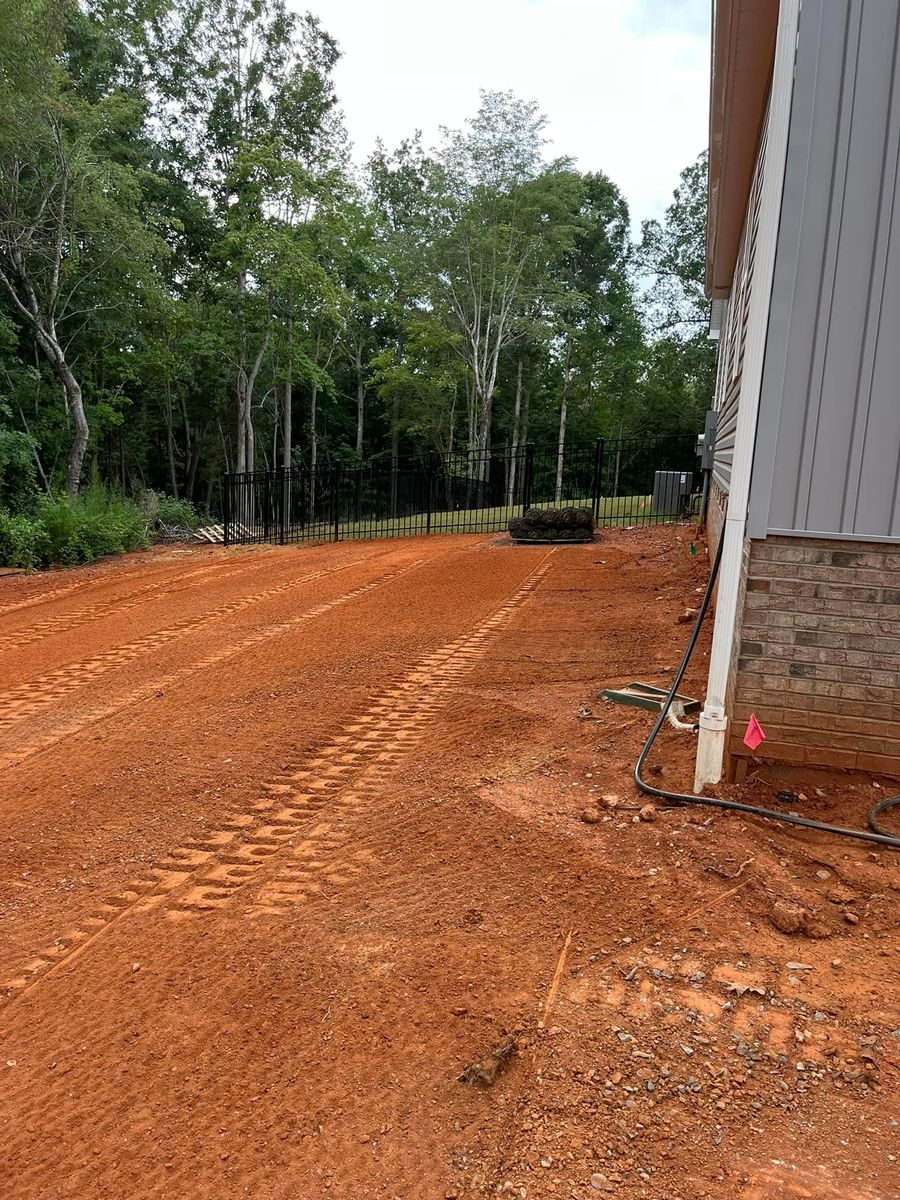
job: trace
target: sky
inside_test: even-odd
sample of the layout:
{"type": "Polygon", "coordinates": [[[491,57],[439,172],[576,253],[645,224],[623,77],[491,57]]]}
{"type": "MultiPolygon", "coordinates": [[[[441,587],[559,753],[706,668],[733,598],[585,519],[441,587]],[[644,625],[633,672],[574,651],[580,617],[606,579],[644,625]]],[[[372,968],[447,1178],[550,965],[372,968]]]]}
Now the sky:
{"type": "Polygon", "coordinates": [[[549,119],[550,153],[574,157],[581,171],[604,170],[627,196],[635,228],[643,218],[661,216],[682,171],[706,145],[709,68],[709,17],[712,0],[292,0],[297,9],[309,8],[339,43],[343,55],[334,77],[356,160],[364,161],[379,135],[389,148],[419,128],[428,147],[438,142],[440,125],[458,127],[478,109],[479,89],[511,90],[525,100],[536,100],[549,119]]]}

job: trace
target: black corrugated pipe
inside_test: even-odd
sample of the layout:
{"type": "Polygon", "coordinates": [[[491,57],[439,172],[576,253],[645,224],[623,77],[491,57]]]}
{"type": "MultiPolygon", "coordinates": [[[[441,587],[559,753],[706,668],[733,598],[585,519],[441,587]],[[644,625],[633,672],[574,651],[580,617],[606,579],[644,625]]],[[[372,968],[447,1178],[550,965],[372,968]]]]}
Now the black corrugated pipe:
{"type": "Polygon", "coordinates": [[[885,798],[871,808],[868,814],[868,823],[871,830],[847,828],[762,807],[729,800],[664,790],[644,781],[641,772],[661,727],[665,721],[694,651],[704,619],[709,607],[722,556],[724,533],[720,538],[707,586],[685,652],[660,711],[638,757],[633,775],[635,785],[642,792],[655,798],[677,803],[702,805],[769,819],[821,832],[900,850],[900,836],[891,834],[878,824],[877,817],[890,808],[900,805],[900,796],[885,798]]]}

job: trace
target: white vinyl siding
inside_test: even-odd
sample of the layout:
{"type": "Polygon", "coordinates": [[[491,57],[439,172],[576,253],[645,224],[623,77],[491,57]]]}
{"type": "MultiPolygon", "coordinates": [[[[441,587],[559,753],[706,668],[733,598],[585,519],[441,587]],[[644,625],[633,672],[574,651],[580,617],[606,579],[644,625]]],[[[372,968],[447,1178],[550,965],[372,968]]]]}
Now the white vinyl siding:
{"type": "Polygon", "coordinates": [[[765,130],[758,151],[732,289],[727,305],[725,322],[720,341],[715,408],[718,412],[713,479],[723,491],[729,491],[733,463],[739,399],[742,379],[749,310],[757,241],[766,139],[765,130]]]}

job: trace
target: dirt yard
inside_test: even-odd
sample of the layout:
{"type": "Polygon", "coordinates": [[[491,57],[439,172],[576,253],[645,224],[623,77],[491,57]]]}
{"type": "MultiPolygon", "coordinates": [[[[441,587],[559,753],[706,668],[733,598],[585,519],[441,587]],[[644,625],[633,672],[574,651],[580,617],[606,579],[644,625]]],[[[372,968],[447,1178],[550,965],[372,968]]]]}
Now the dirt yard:
{"type": "MultiPolygon", "coordinates": [[[[688,634],[676,617],[696,602],[709,565],[687,530],[609,531],[591,547],[513,547],[500,538],[433,538],[280,549],[157,551],[72,572],[0,579],[0,1192],[5,1200],[77,1199],[434,1200],[482,1196],[865,1200],[900,1197],[900,855],[697,808],[645,808],[629,777],[651,715],[597,700],[599,688],[636,679],[667,684],[688,634]]],[[[770,805],[778,788],[793,786],[803,812],[859,825],[884,781],[809,775],[751,780],[741,794],[770,805]]],[[[689,786],[693,735],[664,730],[651,767],[663,787],[689,786]]],[[[684,690],[701,697],[706,644],[702,643],[684,690]]]]}

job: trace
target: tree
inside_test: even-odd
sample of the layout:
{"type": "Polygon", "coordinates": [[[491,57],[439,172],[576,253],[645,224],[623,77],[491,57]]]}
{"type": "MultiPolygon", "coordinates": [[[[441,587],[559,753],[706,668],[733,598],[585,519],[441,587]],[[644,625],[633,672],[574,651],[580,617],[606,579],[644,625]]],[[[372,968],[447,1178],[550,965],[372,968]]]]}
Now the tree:
{"type": "Polygon", "coordinates": [[[715,383],[715,345],[708,337],[709,305],[704,288],[705,271],[708,155],[705,151],[683,171],[663,222],[644,221],[637,263],[652,281],[644,296],[644,316],[654,337],[648,357],[642,392],[645,421],[654,429],[695,431],[702,426],[704,412],[711,406],[715,383]]]}
{"type": "Polygon", "coordinates": [[[649,325],[657,336],[672,336],[687,339],[708,328],[709,304],[705,294],[705,273],[708,153],[704,150],[692,164],[683,170],[671,204],[667,207],[663,221],[647,220],[642,223],[642,234],[636,264],[652,281],[645,295],[644,308],[649,325]]]}
{"type": "Polygon", "coordinates": [[[135,169],[115,150],[141,123],[141,101],[112,79],[93,97],[80,93],[64,66],[66,20],[76,29],[89,19],[77,10],[60,9],[47,0],[3,0],[0,20],[6,32],[0,69],[0,110],[5,114],[0,130],[0,281],[13,313],[38,346],[60,383],[72,432],[65,486],[72,497],[78,492],[90,432],[83,389],[70,350],[72,334],[152,277],[153,256],[160,248],[141,213],[142,193],[135,169]]]}
{"type": "Polygon", "coordinates": [[[546,121],[534,103],[522,102],[510,93],[484,93],[478,114],[463,131],[446,131],[440,158],[442,202],[432,247],[433,303],[446,310],[460,335],[459,348],[470,374],[467,419],[470,445],[479,451],[480,477],[485,478],[493,415],[493,401],[502,353],[518,334],[518,324],[527,306],[527,285],[535,283],[536,273],[528,269],[541,243],[551,235],[553,188],[547,184],[566,163],[545,169],[542,156],[546,121]]]}
{"type": "Polygon", "coordinates": [[[577,190],[570,219],[571,239],[551,277],[556,282],[551,297],[552,339],[561,374],[555,494],[557,503],[562,495],[565,446],[570,402],[574,402],[586,414],[601,407],[605,399],[619,399],[636,380],[641,340],[628,270],[630,252],[628,207],[617,187],[602,173],[574,177],[577,190]]]}

